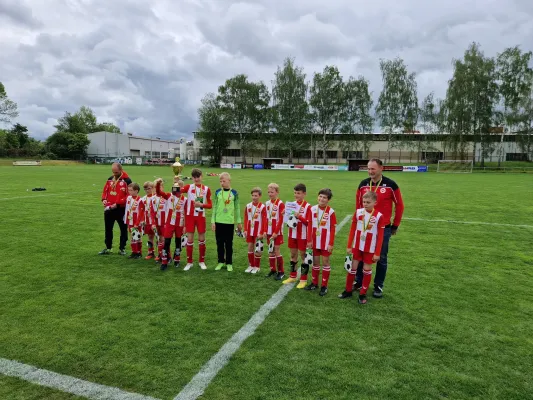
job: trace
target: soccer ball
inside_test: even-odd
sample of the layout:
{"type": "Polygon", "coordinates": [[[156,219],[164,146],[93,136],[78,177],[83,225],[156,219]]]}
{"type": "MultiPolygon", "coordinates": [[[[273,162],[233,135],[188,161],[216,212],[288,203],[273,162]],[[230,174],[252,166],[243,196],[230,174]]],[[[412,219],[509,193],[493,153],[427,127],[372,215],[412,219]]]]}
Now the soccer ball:
{"type": "Polygon", "coordinates": [[[262,253],[263,251],[264,246],[262,241],[261,240],[257,240],[255,244],[255,252],[258,253],[262,253]]]}
{"type": "Polygon", "coordinates": [[[350,272],[352,265],[352,256],[348,255],[345,258],[344,269],[348,272],[350,272]]]}
{"type": "Polygon", "coordinates": [[[275,245],[274,244],[275,240],[274,239],[270,239],[269,243],[268,250],[269,253],[273,253],[275,249],[274,250],[275,245]]]}
{"type": "Polygon", "coordinates": [[[287,223],[288,227],[292,229],[296,229],[298,221],[296,217],[297,216],[292,215],[290,216],[289,217],[287,223]]]}
{"type": "Polygon", "coordinates": [[[183,250],[187,244],[187,236],[185,235],[183,235],[181,239],[181,247],[183,250]]]}
{"type": "Polygon", "coordinates": [[[313,263],[313,258],[312,253],[309,249],[306,253],[305,259],[304,260],[304,264],[311,266],[313,263]]]}
{"type": "Polygon", "coordinates": [[[140,231],[137,229],[133,229],[131,233],[132,237],[132,242],[137,242],[141,241],[142,236],[140,231]]]}

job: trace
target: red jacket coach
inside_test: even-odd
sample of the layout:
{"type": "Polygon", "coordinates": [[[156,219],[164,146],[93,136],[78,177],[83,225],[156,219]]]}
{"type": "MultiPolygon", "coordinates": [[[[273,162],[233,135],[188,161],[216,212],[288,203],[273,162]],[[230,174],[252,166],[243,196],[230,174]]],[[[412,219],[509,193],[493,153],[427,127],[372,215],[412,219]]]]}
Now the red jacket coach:
{"type": "MultiPolygon", "coordinates": [[[[377,263],[376,272],[374,279],[374,289],[373,296],[378,298],[382,297],[384,281],[386,276],[387,268],[387,262],[389,242],[391,235],[395,235],[402,219],[404,209],[404,205],[400,189],[395,181],[382,175],[383,167],[382,161],[378,159],[371,159],[368,163],[368,170],[369,178],[364,179],[359,185],[356,195],[356,209],[363,208],[362,197],[368,191],[372,191],[376,193],[378,199],[375,207],[377,211],[382,212],[386,225],[380,259],[377,263]]],[[[362,264],[360,264],[357,272],[355,288],[359,289],[362,281],[362,264]]]]}
{"type": "Polygon", "coordinates": [[[111,253],[113,238],[113,227],[116,220],[120,228],[120,240],[119,251],[121,255],[125,255],[125,247],[127,242],[128,236],[127,226],[124,222],[125,206],[128,195],[128,185],[132,182],[127,173],[123,170],[122,165],[115,162],[112,166],[112,176],[108,178],[103,188],[101,200],[104,207],[105,237],[105,242],[106,248],[99,253],[101,255],[106,255],[111,253]]]}

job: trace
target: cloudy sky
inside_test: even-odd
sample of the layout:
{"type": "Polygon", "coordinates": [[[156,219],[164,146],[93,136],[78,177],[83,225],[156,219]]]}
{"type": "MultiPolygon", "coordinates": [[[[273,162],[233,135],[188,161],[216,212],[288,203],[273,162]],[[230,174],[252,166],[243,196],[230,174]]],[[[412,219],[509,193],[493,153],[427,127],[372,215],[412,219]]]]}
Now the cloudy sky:
{"type": "Polygon", "coordinates": [[[527,0],[291,0],[141,0],[0,0],[0,79],[4,84],[10,98],[18,103],[20,114],[18,122],[28,126],[34,137],[44,138],[53,133],[57,118],[84,105],[91,107],[101,121],[115,122],[124,131],[142,135],[174,138],[190,136],[197,126],[197,108],[202,97],[236,74],[244,73],[254,80],[262,80],[269,86],[277,67],[287,55],[294,57],[310,78],[326,65],[336,64],[344,77],[363,75],[369,80],[375,99],[381,90],[379,59],[401,56],[418,77],[419,99],[434,90],[437,97],[445,94],[447,81],[451,76],[451,59],[460,57],[471,41],[479,42],[486,54],[492,56],[509,46],[519,45],[525,50],[533,50],[533,0],[527,0]]]}

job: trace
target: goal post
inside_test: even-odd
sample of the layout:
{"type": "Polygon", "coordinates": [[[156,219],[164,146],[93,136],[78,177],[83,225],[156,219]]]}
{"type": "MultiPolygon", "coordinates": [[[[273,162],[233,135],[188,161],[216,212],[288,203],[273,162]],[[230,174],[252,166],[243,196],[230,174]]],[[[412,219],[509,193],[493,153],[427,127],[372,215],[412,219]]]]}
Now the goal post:
{"type": "Polygon", "coordinates": [[[473,173],[473,160],[438,160],[437,172],[448,173],[473,173]]]}

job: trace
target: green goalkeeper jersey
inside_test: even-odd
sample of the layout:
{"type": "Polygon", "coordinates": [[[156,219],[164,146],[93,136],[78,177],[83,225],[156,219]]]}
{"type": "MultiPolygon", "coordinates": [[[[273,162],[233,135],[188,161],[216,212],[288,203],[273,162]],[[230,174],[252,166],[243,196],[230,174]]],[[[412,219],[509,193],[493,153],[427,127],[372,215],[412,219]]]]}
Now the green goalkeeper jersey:
{"type": "Polygon", "coordinates": [[[234,189],[221,189],[216,190],[213,202],[213,209],[211,223],[236,224],[242,223],[240,211],[240,206],[238,192],[234,189]]]}

